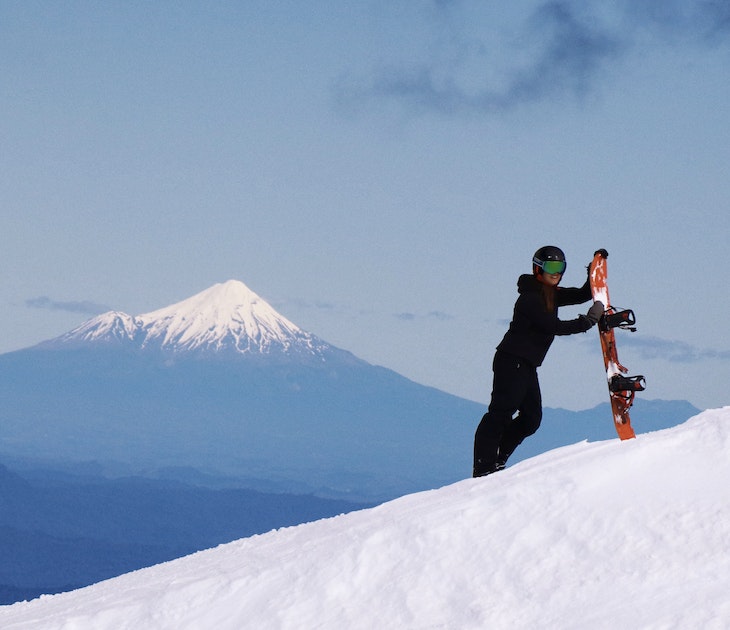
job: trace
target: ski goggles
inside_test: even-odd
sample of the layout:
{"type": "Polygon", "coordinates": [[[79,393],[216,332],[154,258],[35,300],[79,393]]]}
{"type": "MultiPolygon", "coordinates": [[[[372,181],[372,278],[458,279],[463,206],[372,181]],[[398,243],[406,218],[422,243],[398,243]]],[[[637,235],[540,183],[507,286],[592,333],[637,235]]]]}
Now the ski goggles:
{"type": "Polygon", "coordinates": [[[538,267],[542,268],[543,272],[550,275],[555,274],[563,274],[566,268],[566,261],[557,261],[549,260],[547,261],[541,261],[543,262],[534,261],[538,267]]]}

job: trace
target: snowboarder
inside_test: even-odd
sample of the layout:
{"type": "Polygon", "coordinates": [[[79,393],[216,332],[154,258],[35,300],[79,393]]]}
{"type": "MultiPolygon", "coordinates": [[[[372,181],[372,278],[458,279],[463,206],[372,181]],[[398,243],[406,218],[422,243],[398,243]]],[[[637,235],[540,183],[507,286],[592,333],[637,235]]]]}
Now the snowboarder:
{"type": "Polygon", "coordinates": [[[558,287],[566,268],[566,259],[562,250],[554,246],[546,246],[537,250],[533,258],[532,275],[522,274],[517,283],[519,296],[514,307],[513,317],[507,332],[497,348],[493,361],[493,390],[487,413],[482,417],[475,434],[473,476],[480,477],[503,469],[509,457],[520,443],[539,428],[542,415],[542,404],[537,369],[542,363],[556,335],[569,335],[587,331],[598,322],[604,311],[604,305],[599,301],[594,302],[586,314],[565,322],[558,318],[558,307],[584,303],[592,298],[588,278],[581,288],[558,287]]]}

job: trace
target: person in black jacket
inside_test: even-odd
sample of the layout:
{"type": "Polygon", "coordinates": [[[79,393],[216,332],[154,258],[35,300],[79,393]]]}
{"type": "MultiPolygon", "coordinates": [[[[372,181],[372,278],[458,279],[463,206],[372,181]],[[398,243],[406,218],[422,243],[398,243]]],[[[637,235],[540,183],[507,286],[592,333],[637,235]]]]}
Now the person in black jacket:
{"type": "Polygon", "coordinates": [[[597,300],[585,314],[571,320],[562,321],[558,317],[559,306],[581,304],[592,298],[588,278],[581,288],[564,288],[558,286],[566,267],[565,255],[559,247],[546,246],[539,249],[533,257],[533,275],[520,275],[517,283],[519,296],[514,307],[513,317],[508,330],[496,350],[493,361],[493,390],[487,413],[482,418],[475,432],[473,477],[480,477],[503,469],[509,457],[520,443],[539,428],[542,416],[542,403],[537,370],[542,363],[556,335],[569,335],[587,331],[597,322],[604,311],[604,305],[597,300]]]}

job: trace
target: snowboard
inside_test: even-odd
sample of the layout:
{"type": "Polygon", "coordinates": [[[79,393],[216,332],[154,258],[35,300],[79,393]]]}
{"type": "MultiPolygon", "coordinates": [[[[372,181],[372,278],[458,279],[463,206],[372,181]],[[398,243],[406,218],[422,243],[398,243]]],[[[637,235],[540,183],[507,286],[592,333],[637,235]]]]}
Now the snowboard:
{"type": "Polygon", "coordinates": [[[607,259],[608,253],[604,250],[597,250],[589,268],[589,281],[594,301],[599,300],[604,304],[605,310],[597,326],[599,333],[614,423],[618,435],[621,440],[634,438],[635,434],[631,424],[629,410],[633,403],[636,392],[645,390],[645,376],[625,376],[627,369],[619,362],[615,334],[615,328],[636,331],[634,313],[629,309],[616,309],[610,303],[607,279],[607,259]]]}

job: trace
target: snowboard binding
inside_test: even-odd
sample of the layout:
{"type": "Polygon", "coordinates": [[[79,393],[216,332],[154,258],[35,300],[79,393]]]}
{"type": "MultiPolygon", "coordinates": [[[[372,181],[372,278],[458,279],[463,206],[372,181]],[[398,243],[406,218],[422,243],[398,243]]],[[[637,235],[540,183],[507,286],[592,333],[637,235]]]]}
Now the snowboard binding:
{"type": "Polygon", "coordinates": [[[631,376],[627,376],[616,374],[609,379],[609,390],[616,393],[623,392],[631,393],[632,394],[637,391],[641,391],[645,390],[646,383],[643,375],[631,376]]]}
{"type": "Polygon", "coordinates": [[[609,307],[598,322],[600,330],[604,332],[614,328],[618,328],[628,330],[632,332],[636,332],[636,321],[634,313],[631,309],[617,309],[609,307]]]}

